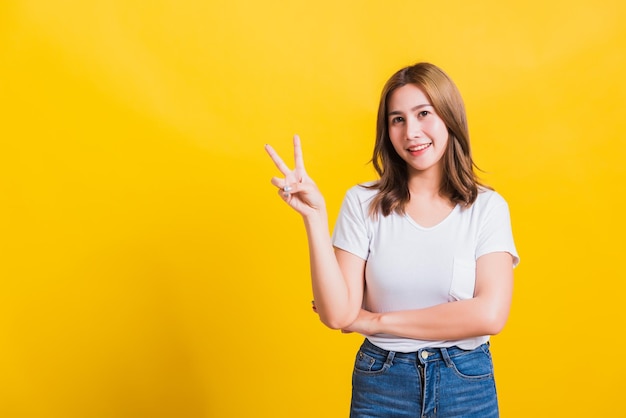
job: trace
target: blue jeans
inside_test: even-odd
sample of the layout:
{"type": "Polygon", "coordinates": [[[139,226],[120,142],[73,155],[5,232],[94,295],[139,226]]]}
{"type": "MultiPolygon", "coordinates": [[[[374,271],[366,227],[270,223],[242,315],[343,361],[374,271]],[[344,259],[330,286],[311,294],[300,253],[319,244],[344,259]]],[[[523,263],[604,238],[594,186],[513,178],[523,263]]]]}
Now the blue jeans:
{"type": "Polygon", "coordinates": [[[372,344],[366,339],[356,356],[352,382],[352,399],[350,417],[357,418],[495,418],[499,416],[495,383],[493,373],[493,366],[488,344],[484,344],[473,350],[463,350],[457,347],[420,349],[418,352],[402,353],[384,350],[372,344]]]}

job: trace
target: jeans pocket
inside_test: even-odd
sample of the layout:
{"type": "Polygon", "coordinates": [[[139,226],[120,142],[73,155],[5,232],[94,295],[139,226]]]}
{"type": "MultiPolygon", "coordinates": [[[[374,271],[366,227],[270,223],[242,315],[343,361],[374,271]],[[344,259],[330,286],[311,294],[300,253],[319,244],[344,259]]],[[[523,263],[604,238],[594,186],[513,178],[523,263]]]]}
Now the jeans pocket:
{"type": "Polygon", "coordinates": [[[386,356],[373,353],[367,353],[361,350],[357,354],[354,366],[354,373],[368,375],[376,375],[385,373],[391,365],[387,361],[386,356]]]}
{"type": "Polygon", "coordinates": [[[493,365],[490,353],[480,347],[467,353],[456,356],[450,358],[451,362],[451,367],[454,371],[456,375],[464,379],[471,380],[481,380],[493,378],[493,365]]]}
{"type": "Polygon", "coordinates": [[[464,300],[473,298],[475,285],[476,273],[476,262],[472,259],[460,258],[462,259],[455,258],[453,262],[453,269],[452,280],[449,292],[449,296],[454,300],[464,300]]]}

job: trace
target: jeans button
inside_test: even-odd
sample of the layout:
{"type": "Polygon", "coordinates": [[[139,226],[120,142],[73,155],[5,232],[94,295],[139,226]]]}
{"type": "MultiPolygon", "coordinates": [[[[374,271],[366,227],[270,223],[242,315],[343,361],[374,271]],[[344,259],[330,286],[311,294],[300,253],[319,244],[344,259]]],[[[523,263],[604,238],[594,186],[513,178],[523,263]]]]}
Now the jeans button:
{"type": "Polygon", "coordinates": [[[421,355],[422,359],[426,360],[429,357],[430,353],[426,351],[422,351],[421,355]]]}

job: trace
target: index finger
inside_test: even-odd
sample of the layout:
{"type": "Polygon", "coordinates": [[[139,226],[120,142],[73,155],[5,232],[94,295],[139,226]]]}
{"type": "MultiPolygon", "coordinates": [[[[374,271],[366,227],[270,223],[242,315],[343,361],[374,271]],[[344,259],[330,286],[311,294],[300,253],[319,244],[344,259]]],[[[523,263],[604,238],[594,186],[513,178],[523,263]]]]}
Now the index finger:
{"type": "Polygon", "coordinates": [[[266,144],[265,147],[266,152],[267,152],[276,166],[283,175],[287,176],[287,174],[291,172],[291,171],[274,149],[268,144],[266,144]]]}

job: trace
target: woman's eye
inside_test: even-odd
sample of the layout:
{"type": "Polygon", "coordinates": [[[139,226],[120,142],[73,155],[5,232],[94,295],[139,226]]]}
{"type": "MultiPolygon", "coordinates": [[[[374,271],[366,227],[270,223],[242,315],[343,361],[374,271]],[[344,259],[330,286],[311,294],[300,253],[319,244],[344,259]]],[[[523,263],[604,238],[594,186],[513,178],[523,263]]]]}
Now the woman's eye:
{"type": "Polygon", "coordinates": [[[398,116],[399,117],[396,117],[392,118],[391,123],[394,124],[400,123],[403,122],[404,119],[403,118],[398,116]]]}
{"type": "Polygon", "coordinates": [[[426,110],[422,110],[424,111],[419,112],[419,116],[422,117],[426,117],[430,112],[426,110]]]}

